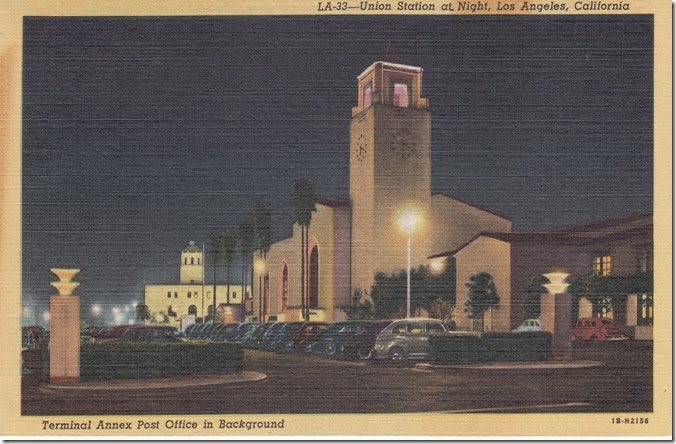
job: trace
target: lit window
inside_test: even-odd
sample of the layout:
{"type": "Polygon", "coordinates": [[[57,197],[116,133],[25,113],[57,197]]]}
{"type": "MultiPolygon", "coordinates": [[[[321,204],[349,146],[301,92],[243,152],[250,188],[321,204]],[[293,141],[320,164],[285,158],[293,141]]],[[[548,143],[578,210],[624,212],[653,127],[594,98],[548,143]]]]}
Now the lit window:
{"type": "Polygon", "coordinates": [[[394,86],[393,105],[397,107],[409,107],[409,100],[408,85],[400,83],[395,83],[394,86]]]}
{"type": "Polygon", "coordinates": [[[371,106],[372,100],[372,85],[371,83],[367,83],[364,87],[363,92],[363,108],[367,108],[371,106]]]}
{"type": "Polygon", "coordinates": [[[595,257],[593,261],[593,271],[595,275],[600,276],[609,276],[611,273],[611,256],[608,254],[603,254],[595,257]]]}
{"type": "Polygon", "coordinates": [[[639,295],[638,312],[637,323],[640,325],[653,325],[653,295],[645,294],[639,295]]]}

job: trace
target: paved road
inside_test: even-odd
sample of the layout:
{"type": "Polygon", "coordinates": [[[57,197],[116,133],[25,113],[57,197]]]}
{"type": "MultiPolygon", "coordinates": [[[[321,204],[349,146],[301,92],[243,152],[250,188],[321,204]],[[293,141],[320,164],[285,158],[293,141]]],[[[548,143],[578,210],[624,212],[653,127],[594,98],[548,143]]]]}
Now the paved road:
{"type": "Polygon", "coordinates": [[[110,391],[86,395],[53,395],[38,392],[36,382],[26,381],[23,392],[23,413],[28,415],[127,414],[306,413],[386,413],[442,411],[449,412],[644,412],[652,410],[652,345],[648,343],[628,342],[618,343],[576,344],[574,358],[603,361],[603,366],[571,369],[451,369],[428,371],[359,362],[326,359],[321,357],[256,351],[246,351],[245,369],[266,373],[269,377],[263,382],[235,385],[172,390],[168,393],[162,392],[117,393],[110,391]]]}

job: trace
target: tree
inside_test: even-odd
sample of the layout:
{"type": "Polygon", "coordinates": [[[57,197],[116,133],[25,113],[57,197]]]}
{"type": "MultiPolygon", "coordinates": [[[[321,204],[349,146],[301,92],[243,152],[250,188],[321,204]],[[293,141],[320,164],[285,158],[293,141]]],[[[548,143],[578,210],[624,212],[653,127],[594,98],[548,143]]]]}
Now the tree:
{"type": "Polygon", "coordinates": [[[548,290],[543,285],[549,282],[543,275],[537,275],[532,278],[526,290],[526,293],[522,307],[522,312],[525,318],[540,318],[540,298],[542,294],[548,293],[548,290]]]}
{"type": "MultiPolygon", "coordinates": [[[[432,273],[428,267],[421,266],[411,271],[411,307],[413,312],[423,309],[429,313],[439,310],[442,301],[447,307],[453,307],[455,303],[455,268],[450,266],[440,275],[432,273]]],[[[374,305],[376,319],[385,319],[394,316],[404,316],[406,305],[406,287],[407,273],[402,270],[397,273],[390,274],[376,273],[370,295],[374,305]]]]}
{"type": "Polygon", "coordinates": [[[228,230],[224,230],[221,234],[220,240],[221,242],[220,248],[221,252],[221,260],[225,268],[226,274],[226,284],[227,288],[226,290],[227,294],[226,298],[227,304],[230,304],[230,272],[234,262],[237,245],[237,239],[234,233],[228,230]]]}
{"type": "Polygon", "coordinates": [[[251,217],[247,217],[238,224],[237,237],[239,249],[242,259],[243,264],[242,265],[242,317],[241,321],[244,322],[244,317],[246,314],[246,299],[245,286],[247,282],[247,275],[249,272],[249,261],[253,252],[254,244],[254,225],[251,217]]]}
{"type": "Polygon", "coordinates": [[[304,319],[309,321],[309,304],[306,286],[305,287],[307,273],[308,241],[309,228],[312,218],[312,212],[316,211],[315,183],[313,179],[307,178],[302,178],[293,180],[291,194],[291,204],[294,215],[294,223],[298,223],[301,229],[301,296],[304,319]]]}
{"type": "Polygon", "coordinates": [[[375,319],[375,313],[373,303],[369,300],[363,297],[367,295],[365,291],[361,289],[355,289],[350,307],[345,309],[348,319],[353,320],[371,320],[375,319]]]}
{"type": "MultiPolygon", "coordinates": [[[[214,310],[217,306],[217,282],[216,275],[217,267],[221,261],[221,256],[222,240],[221,242],[222,233],[218,232],[213,232],[209,234],[209,244],[208,261],[210,266],[211,264],[213,271],[213,304],[214,310]]],[[[213,316],[210,321],[215,324],[215,316],[213,316]]]]}
{"type": "Polygon", "coordinates": [[[136,319],[144,322],[148,321],[152,319],[152,316],[147,305],[143,304],[138,304],[135,309],[136,319]]]}
{"type": "Polygon", "coordinates": [[[465,311],[469,313],[469,317],[479,322],[483,332],[483,316],[488,309],[499,304],[499,298],[496,287],[490,274],[486,272],[481,272],[470,277],[470,282],[465,284],[468,289],[468,298],[465,311]]]}
{"type": "MultiPolygon", "coordinates": [[[[272,242],[272,216],[270,204],[263,202],[256,202],[253,213],[254,235],[261,259],[265,261],[267,253],[270,249],[272,242]]],[[[262,322],[266,311],[267,311],[262,290],[263,281],[261,276],[259,276],[259,288],[261,292],[261,296],[259,299],[259,311],[262,322]]]]}

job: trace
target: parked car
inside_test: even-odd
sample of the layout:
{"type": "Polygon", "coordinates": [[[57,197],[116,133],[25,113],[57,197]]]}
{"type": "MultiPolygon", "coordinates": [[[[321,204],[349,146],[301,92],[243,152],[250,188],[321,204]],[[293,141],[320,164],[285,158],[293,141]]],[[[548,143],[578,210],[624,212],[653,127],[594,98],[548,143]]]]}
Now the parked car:
{"type": "Polygon", "coordinates": [[[628,339],[611,319],[600,317],[588,317],[579,319],[572,331],[573,340],[590,341],[619,340],[624,340],[628,339]]]}
{"type": "Polygon", "coordinates": [[[145,326],[127,330],[121,338],[121,341],[140,342],[177,342],[182,340],[185,338],[184,334],[174,327],[160,326],[145,326]]]}
{"type": "Polygon", "coordinates": [[[279,334],[286,324],[285,322],[275,322],[267,330],[262,338],[259,342],[259,348],[266,350],[272,350],[275,346],[277,342],[277,338],[279,334]]]}
{"type": "Polygon", "coordinates": [[[256,327],[248,332],[242,337],[240,341],[243,346],[247,348],[260,348],[265,334],[274,323],[269,321],[268,323],[261,324],[256,327]]]}
{"type": "Polygon", "coordinates": [[[237,334],[238,329],[240,324],[238,323],[232,323],[228,324],[225,324],[223,328],[218,331],[213,337],[213,341],[228,341],[233,339],[237,334]]]}
{"type": "Polygon", "coordinates": [[[297,321],[295,322],[288,322],[280,329],[271,345],[271,350],[284,351],[292,351],[292,343],[293,335],[307,323],[303,321],[297,321]]]}
{"type": "Polygon", "coordinates": [[[292,336],[292,350],[297,351],[305,351],[308,345],[313,343],[327,330],[328,324],[324,322],[305,322],[298,331],[295,332],[292,336]]]}
{"type": "Polygon", "coordinates": [[[239,324],[235,337],[229,340],[236,342],[241,343],[245,335],[257,328],[261,324],[257,322],[247,322],[239,324]]]}
{"type": "Polygon", "coordinates": [[[379,320],[381,321],[376,321],[366,326],[363,332],[352,335],[347,339],[341,349],[342,354],[347,357],[355,357],[364,360],[372,359],[373,353],[373,348],[377,337],[380,333],[382,331],[394,321],[390,320],[379,320]]]}
{"type": "Polygon", "coordinates": [[[27,326],[22,328],[22,350],[37,349],[39,350],[47,347],[48,342],[48,338],[46,330],[41,326],[27,326]]]}
{"type": "Polygon", "coordinates": [[[526,319],[523,324],[512,331],[517,333],[524,332],[528,332],[541,331],[541,325],[539,319],[526,319]]]}
{"type": "Polygon", "coordinates": [[[333,356],[340,352],[343,346],[350,336],[362,332],[373,321],[361,320],[352,320],[348,321],[340,321],[329,325],[324,333],[319,336],[315,342],[308,344],[308,352],[324,354],[329,356],[333,356]]]}
{"type": "Polygon", "coordinates": [[[95,334],[90,334],[90,336],[94,342],[103,342],[120,340],[128,330],[144,327],[140,325],[120,325],[112,328],[108,328],[95,334]]]}
{"type": "Polygon", "coordinates": [[[404,319],[393,322],[384,329],[378,336],[374,345],[374,350],[378,359],[389,359],[395,361],[400,361],[412,358],[425,359],[428,355],[428,344],[430,336],[434,334],[443,334],[447,333],[446,327],[439,319],[414,318],[416,319],[404,319]]]}

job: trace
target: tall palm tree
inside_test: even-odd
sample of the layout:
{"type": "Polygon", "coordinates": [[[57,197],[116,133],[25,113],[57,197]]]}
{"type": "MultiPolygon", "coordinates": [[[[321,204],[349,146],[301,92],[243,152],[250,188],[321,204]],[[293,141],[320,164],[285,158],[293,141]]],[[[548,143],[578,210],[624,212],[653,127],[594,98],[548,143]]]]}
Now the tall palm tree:
{"type": "Polygon", "coordinates": [[[230,304],[230,273],[234,260],[237,247],[237,240],[234,233],[226,229],[221,234],[221,259],[226,271],[227,299],[226,298],[227,304],[230,304]]]}
{"type": "Polygon", "coordinates": [[[216,279],[216,274],[217,266],[221,263],[222,249],[222,243],[221,241],[222,233],[218,232],[213,232],[209,234],[209,252],[208,257],[209,265],[211,265],[213,270],[213,308],[211,321],[215,324],[217,304],[216,289],[217,284],[216,279]]]}
{"type": "Polygon", "coordinates": [[[307,178],[293,180],[291,194],[291,203],[294,215],[294,222],[299,224],[301,228],[301,297],[303,309],[303,315],[305,320],[309,320],[309,304],[307,300],[306,279],[306,265],[308,253],[308,238],[309,228],[312,218],[312,212],[316,211],[315,200],[315,183],[313,179],[307,178]]]}
{"type": "Polygon", "coordinates": [[[242,323],[246,314],[246,297],[245,286],[247,282],[247,275],[249,272],[249,260],[253,252],[254,240],[254,226],[251,217],[248,217],[241,221],[238,227],[237,236],[240,253],[242,257],[242,287],[241,291],[242,297],[242,323]]]}
{"type": "MultiPolygon", "coordinates": [[[[254,227],[254,232],[256,240],[256,244],[260,254],[261,258],[265,261],[267,253],[270,249],[272,241],[272,216],[270,204],[265,202],[256,202],[253,213],[254,227]]],[[[266,307],[264,299],[264,295],[261,290],[261,296],[259,299],[259,312],[262,321],[266,310],[266,307]]],[[[259,289],[262,289],[262,276],[259,276],[259,289]]]]}

